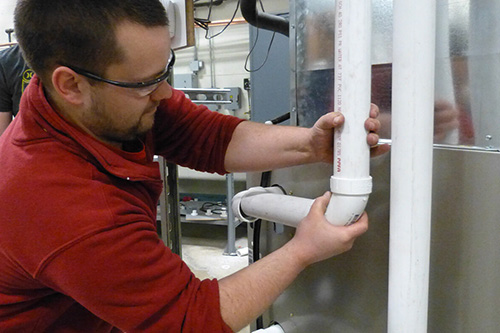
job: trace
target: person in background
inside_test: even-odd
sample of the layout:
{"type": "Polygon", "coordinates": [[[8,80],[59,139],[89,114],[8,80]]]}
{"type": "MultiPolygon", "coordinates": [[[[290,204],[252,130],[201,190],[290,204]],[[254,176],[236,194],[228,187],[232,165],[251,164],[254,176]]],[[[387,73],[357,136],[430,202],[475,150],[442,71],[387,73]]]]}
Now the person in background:
{"type": "MultiPolygon", "coordinates": [[[[269,126],[210,111],[206,107],[196,105],[166,82],[176,58],[171,49],[167,18],[163,5],[157,0],[18,0],[15,12],[15,30],[26,60],[36,73],[22,97],[19,114],[0,138],[0,169],[6,171],[0,174],[0,331],[5,332],[223,332],[239,331],[262,313],[307,266],[349,250],[356,238],[368,229],[368,219],[365,213],[356,223],[347,227],[333,226],[323,217],[331,194],[326,193],[315,201],[307,217],[300,223],[293,238],[281,248],[242,270],[219,281],[197,279],[180,258],[164,245],[156,230],[156,208],[162,185],[158,164],[152,160],[154,155],[162,155],[169,161],[198,170],[219,173],[267,170],[308,163],[332,163],[333,128],[343,124],[343,115],[331,112],[321,117],[312,128],[269,126]]],[[[374,145],[378,142],[378,109],[372,105],[370,119],[366,120],[367,144],[374,145]]]]}
{"type": "Polygon", "coordinates": [[[0,135],[2,134],[10,123],[13,117],[18,113],[21,96],[33,75],[33,72],[24,61],[19,45],[15,45],[0,51],[0,135]]]}

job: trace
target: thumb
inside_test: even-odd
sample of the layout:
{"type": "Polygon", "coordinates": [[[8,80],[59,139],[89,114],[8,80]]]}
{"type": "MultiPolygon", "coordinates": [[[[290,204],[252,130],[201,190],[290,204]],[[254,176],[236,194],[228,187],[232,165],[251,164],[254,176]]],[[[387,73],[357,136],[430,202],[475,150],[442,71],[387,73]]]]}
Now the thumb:
{"type": "Polygon", "coordinates": [[[315,125],[318,129],[323,130],[330,130],[343,124],[344,122],[344,117],[341,113],[337,112],[331,112],[319,118],[315,125]]]}
{"type": "Polygon", "coordinates": [[[331,197],[331,192],[327,191],[322,196],[315,199],[312,206],[311,205],[310,214],[323,216],[325,213],[331,197]]]}
{"type": "Polygon", "coordinates": [[[346,227],[349,232],[353,237],[357,237],[361,235],[367,231],[369,223],[368,222],[368,216],[365,211],[363,213],[359,219],[354,223],[346,227]]]}

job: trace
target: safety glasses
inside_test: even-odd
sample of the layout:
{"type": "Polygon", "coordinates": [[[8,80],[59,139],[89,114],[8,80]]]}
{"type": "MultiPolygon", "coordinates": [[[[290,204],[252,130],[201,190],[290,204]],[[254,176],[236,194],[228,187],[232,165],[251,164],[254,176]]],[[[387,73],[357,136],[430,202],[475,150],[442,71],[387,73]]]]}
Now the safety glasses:
{"type": "Polygon", "coordinates": [[[159,85],[169,77],[175,63],[175,52],[171,49],[170,57],[166,68],[160,75],[153,79],[148,81],[138,82],[124,82],[106,79],[95,74],[80,68],[74,66],[64,65],[69,68],[75,72],[90,79],[124,88],[133,89],[137,93],[139,97],[144,97],[149,95],[153,93],[159,86],[159,85]]]}

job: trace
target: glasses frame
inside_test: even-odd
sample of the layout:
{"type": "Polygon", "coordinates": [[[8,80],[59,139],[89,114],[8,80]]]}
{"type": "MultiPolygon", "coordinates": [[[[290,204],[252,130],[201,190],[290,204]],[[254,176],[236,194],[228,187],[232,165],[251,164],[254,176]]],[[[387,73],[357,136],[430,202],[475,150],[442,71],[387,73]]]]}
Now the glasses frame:
{"type": "Polygon", "coordinates": [[[78,74],[93,80],[106,83],[120,87],[125,88],[134,89],[138,89],[150,87],[158,85],[149,91],[149,89],[143,94],[140,96],[145,96],[149,95],[155,91],[158,87],[160,83],[166,80],[170,75],[172,71],[173,67],[175,63],[175,53],[173,49],[171,49],[171,55],[165,71],[155,78],[151,80],[138,82],[129,82],[117,81],[104,78],[98,75],[78,67],[69,65],[64,65],[72,70],[78,74]]]}

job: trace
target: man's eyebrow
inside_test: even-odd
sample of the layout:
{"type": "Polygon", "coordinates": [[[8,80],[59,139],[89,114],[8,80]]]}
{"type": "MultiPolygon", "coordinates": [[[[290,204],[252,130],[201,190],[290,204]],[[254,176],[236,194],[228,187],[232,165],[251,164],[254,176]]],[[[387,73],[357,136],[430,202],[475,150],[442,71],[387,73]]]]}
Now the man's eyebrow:
{"type": "Polygon", "coordinates": [[[147,77],[147,78],[138,79],[135,81],[140,82],[145,82],[153,80],[159,77],[167,71],[168,64],[164,69],[152,75],[147,77]]]}

